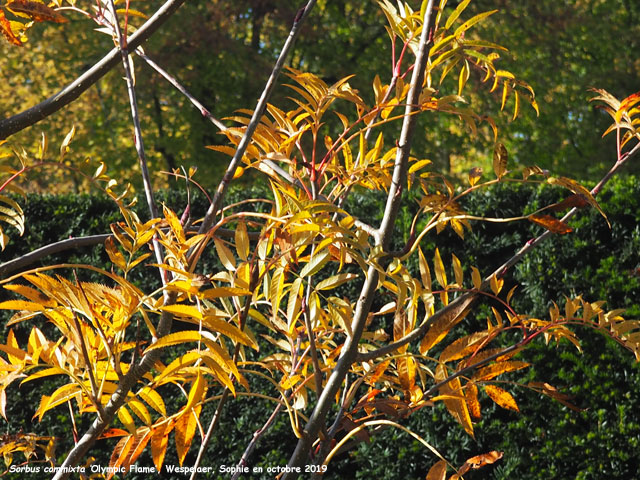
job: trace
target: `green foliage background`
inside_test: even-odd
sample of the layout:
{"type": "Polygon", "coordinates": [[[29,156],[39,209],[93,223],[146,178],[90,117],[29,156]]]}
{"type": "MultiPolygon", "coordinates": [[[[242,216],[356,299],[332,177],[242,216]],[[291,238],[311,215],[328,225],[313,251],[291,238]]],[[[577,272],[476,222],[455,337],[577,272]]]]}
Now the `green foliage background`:
{"type": "MultiPolygon", "coordinates": [[[[580,355],[569,343],[557,347],[534,344],[520,356],[535,365],[524,381],[546,381],[572,395],[573,403],[584,410],[577,412],[521,388],[506,387],[515,394],[522,414],[497,409],[488,398],[481,398],[483,417],[476,428],[476,439],[469,438],[446,412],[443,405],[425,408],[402,422],[429,442],[458,466],[468,457],[492,450],[504,451],[504,458],[495,465],[470,474],[468,478],[519,479],[573,478],[580,479],[632,479],[640,469],[640,371],[631,354],[594,332],[581,331],[585,355],[580,355]]],[[[598,198],[612,225],[611,230],[596,212],[586,209],[572,223],[575,232],[564,236],[554,236],[524,259],[506,281],[520,286],[514,299],[519,311],[542,316],[553,300],[562,305],[564,295],[582,293],[585,299],[606,299],[609,307],[628,307],[628,317],[640,316],[640,281],[638,275],[640,243],[640,183],[632,176],[612,182],[598,198]]],[[[24,203],[28,230],[23,238],[14,237],[1,258],[12,259],[50,242],[68,237],[108,232],[108,224],[119,218],[114,205],[105,199],[89,196],[32,196],[24,203]]],[[[327,478],[424,478],[435,458],[403,432],[388,429],[332,462],[327,478]]],[[[540,233],[540,228],[529,223],[500,224],[477,223],[463,241],[448,229],[422,246],[428,257],[436,241],[445,259],[454,251],[468,271],[471,264],[485,273],[515,252],[525,241],[540,233]]],[[[229,404],[203,465],[236,465],[254,431],[262,426],[273,406],[253,399],[237,399],[229,404]]],[[[7,410],[13,428],[61,437],[56,453],[62,457],[73,440],[67,410],[60,408],[45,417],[41,425],[32,424],[31,418],[40,398],[51,385],[35,382],[11,389],[7,410]]],[[[468,198],[465,208],[477,215],[518,216],[523,205],[529,209],[563,199],[564,192],[554,189],[502,184],[468,198]]],[[[275,426],[262,439],[249,465],[284,465],[294,445],[286,416],[281,414],[275,426]]],[[[43,259],[43,264],[67,262],[108,266],[102,246],[57,255],[43,259]]],[[[355,215],[370,219],[380,214],[380,203],[368,193],[356,191],[349,206],[355,215]]],[[[186,195],[173,189],[159,197],[179,214],[186,205],[186,195]]],[[[112,444],[92,451],[97,463],[107,466],[112,444]]],[[[482,306],[463,323],[485,322],[489,312],[482,306]]],[[[135,280],[146,288],[155,276],[142,271],[135,280]]],[[[248,197],[246,188],[232,191],[229,203],[248,197]]],[[[211,254],[203,264],[206,273],[216,270],[216,259],[211,254]]],[[[195,216],[207,206],[203,198],[194,198],[195,216]]],[[[403,225],[412,219],[411,207],[404,212],[403,225]]],[[[166,463],[177,464],[170,447],[166,463]]],[[[400,224],[397,245],[403,244],[403,229],[400,224]]],[[[142,456],[137,464],[151,464],[150,458],[142,456]]],[[[255,383],[252,387],[258,391],[269,387],[255,383]]],[[[185,463],[193,463],[194,448],[185,463]]]]}

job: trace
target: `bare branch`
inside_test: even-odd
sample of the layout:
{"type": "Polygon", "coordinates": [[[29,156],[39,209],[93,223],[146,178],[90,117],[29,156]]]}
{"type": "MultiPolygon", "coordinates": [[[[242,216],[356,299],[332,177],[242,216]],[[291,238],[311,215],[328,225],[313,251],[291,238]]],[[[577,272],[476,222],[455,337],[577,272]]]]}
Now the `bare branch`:
{"type": "MultiPolygon", "coordinates": [[[[358,361],[367,361],[377,358],[395,351],[405,345],[421,338],[425,335],[432,324],[439,318],[449,313],[462,305],[466,308],[467,304],[473,300],[475,293],[469,292],[462,295],[445,307],[432,315],[417,328],[402,338],[392,343],[386,345],[376,350],[365,353],[358,356],[358,361]]],[[[552,234],[549,230],[547,230],[537,237],[528,241],[524,246],[509,259],[483,280],[480,290],[487,288],[489,284],[490,278],[494,275],[501,277],[512,267],[516,264],[529,252],[552,234]]],[[[640,142],[634,148],[622,156],[614,165],[598,184],[591,190],[591,194],[595,196],[612,177],[621,166],[640,151],[640,142]]],[[[565,223],[577,213],[578,209],[574,207],[559,220],[565,223]]]]}
{"type": "Polygon", "coordinates": [[[176,78],[171,75],[163,69],[154,61],[146,55],[141,47],[135,50],[135,53],[141,58],[153,69],[169,82],[173,86],[185,96],[201,113],[205,117],[212,122],[215,126],[221,130],[225,130],[227,127],[219,120],[210,113],[208,109],[189,92],[186,89],[183,85],[178,82],[176,78]]]}
{"type": "MultiPolygon", "coordinates": [[[[128,394],[142,377],[153,368],[163,349],[155,349],[150,351],[141,358],[139,363],[133,366],[122,379],[116,390],[103,410],[103,415],[96,418],[91,426],[80,439],[69,453],[65,460],[52,480],[61,480],[69,478],[73,469],[82,459],[93,445],[102,432],[108,427],[113,420],[119,408],[125,403],[128,394]]],[[[167,334],[172,322],[172,314],[163,311],[157,328],[159,338],[167,334]]],[[[165,305],[175,301],[175,294],[171,293],[165,301],[165,305]]]]}
{"type": "MultiPolygon", "coordinates": [[[[119,24],[114,0],[109,0],[109,6],[113,20],[113,25],[121,55],[126,81],[132,119],[134,130],[134,141],[141,171],[146,200],[150,212],[151,218],[159,218],[158,209],[155,200],[147,162],[139,116],[136,94],[127,45],[127,41],[121,29],[119,24]]],[[[158,264],[162,264],[164,259],[163,249],[155,236],[152,240],[153,250],[158,264]]],[[[160,268],[160,275],[163,286],[167,284],[171,277],[169,271],[160,268]]]]}
{"type": "MultiPolygon", "coordinates": [[[[16,115],[0,120],[0,141],[48,117],[76,99],[110,70],[117,65],[120,58],[119,50],[116,47],[91,68],[67,86],[57,93],[40,103],[16,115]]],[[[161,27],[186,0],[167,0],[163,6],[128,39],[129,48],[134,49],[139,46],[161,27]]]]}
{"type": "Polygon", "coordinates": [[[300,31],[300,27],[317,1],[315,0],[309,0],[306,5],[299,10],[288,37],[276,62],[244,134],[228,167],[217,189],[211,205],[206,214],[201,225],[200,233],[206,232],[210,229],[214,222],[214,218],[220,208],[224,196],[236,169],[240,164],[261,117],[265,110],[268,102],[275,87],[277,78],[284,65],[284,63],[300,31]]]}
{"type": "Polygon", "coordinates": [[[73,250],[81,247],[92,246],[102,243],[112,234],[101,234],[67,239],[46,245],[16,259],[0,264],[0,278],[4,278],[8,274],[24,268],[36,262],[45,256],[50,255],[68,250],[73,250]]]}
{"type": "MultiPolygon", "coordinates": [[[[290,471],[284,473],[282,480],[296,478],[295,467],[301,468],[307,461],[311,446],[319,431],[324,428],[327,415],[334,399],[357,355],[358,344],[364,330],[364,326],[378,286],[378,271],[372,265],[368,270],[357,304],[352,325],[352,336],[348,338],[343,347],[339,358],[322,392],[292,455],[288,464],[290,471]]],[[[430,0],[425,11],[419,51],[417,55],[411,81],[399,145],[394,168],[393,178],[382,222],[378,231],[380,236],[377,240],[384,250],[387,247],[391,238],[401,199],[402,186],[406,181],[408,160],[416,117],[413,113],[417,108],[427,61],[429,40],[429,31],[432,25],[433,0],[430,0]]]]}

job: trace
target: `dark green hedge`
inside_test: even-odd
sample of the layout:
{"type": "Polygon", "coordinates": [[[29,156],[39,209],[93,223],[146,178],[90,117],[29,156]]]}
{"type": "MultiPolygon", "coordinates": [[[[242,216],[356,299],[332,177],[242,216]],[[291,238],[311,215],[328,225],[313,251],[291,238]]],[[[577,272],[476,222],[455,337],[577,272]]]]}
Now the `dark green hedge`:
{"type": "MultiPolygon", "coordinates": [[[[632,478],[640,471],[640,374],[631,354],[599,335],[585,330],[582,334],[585,355],[579,355],[569,344],[556,348],[535,344],[521,356],[535,364],[528,379],[552,383],[573,395],[575,404],[584,409],[579,413],[522,389],[514,389],[522,414],[495,409],[486,398],[483,402],[483,418],[476,427],[476,440],[469,438],[449,417],[442,406],[424,408],[405,423],[458,465],[472,455],[496,449],[506,453],[497,466],[470,473],[469,478],[565,479],[632,478]]],[[[520,286],[514,301],[522,312],[543,316],[551,301],[562,303],[564,296],[580,293],[589,300],[607,300],[609,307],[628,307],[630,316],[640,315],[640,284],[638,275],[640,244],[640,188],[636,179],[631,177],[613,182],[598,198],[611,223],[611,230],[596,212],[587,209],[571,222],[574,232],[564,236],[553,236],[524,259],[506,280],[520,286]]],[[[27,219],[27,234],[21,238],[15,237],[0,258],[5,261],[53,241],[75,236],[109,232],[108,224],[118,218],[117,210],[109,200],[89,196],[69,197],[41,196],[22,201],[27,219]]],[[[386,430],[371,442],[341,456],[330,467],[327,478],[423,478],[435,459],[423,447],[401,431],[386,430]]],[[[512,224],[477,223],[462,242],[450,229],[428,239],[423,248],[428,257],[436,242],[445,259],[453,251],[465,265],[475,265],[485,273],[513,254],[526,241],[540,233],[540,227],[524,222],[512,224]]],[[[273,406],[244,399],[231,402],[210,451],[208,465],[234,464],[240,457],[251,434],[263,424],[273,406]]],[[[565,197],[566,193],[556,189],[512,185],[501,185],[468,198],[464,206],[475,215],[516,216],[565,197]]],[[[20,402],[9,400],[8,411],[13,428],[61,436],[58,454],[63,455],[71,441],[69,414],[61,409],[45,417],[42,425],[31,425],[31,416],[41,394],[36,383],[11,391],[20,402]]],[[[283,464],[294,447],[285,416],[263,438],[252,460],[264,466],[283,464]]],[[[79,262],[105,266],[108,262],[101,246],[57,254],[42,260],[46,263],[79,262]]],[[[355,192],[348,207],[358,216],[371,221],[380,215],[382,203],[367,193],[355,192]]],[[[401,216],[395,245],[402,246],[408,235],[408,227],[416,207],[410,204],[401,216]]],[[[160,198],[179,214],[187,203],[185,194],[171,191],[160,198]]],[[[100,464],[107,464],[111,446],[93,452],[100,464]]],[[[207,204],[200,198],[195,199],[196,214],[203,212],[207,204]]],[[[485,322],[486,315],[482,309],[468,321],[485,322]]],[[[147,283],[156,275],[140,273],[136,281],[147,283]]],[[[231,200],[246,198],[246,189],[231,193],[231,200]]],[[[215,258],[205,258],[204,271],[215,268],[215,258]]],[[[176,463],[175,457],[165,461],[176,463]]]]}

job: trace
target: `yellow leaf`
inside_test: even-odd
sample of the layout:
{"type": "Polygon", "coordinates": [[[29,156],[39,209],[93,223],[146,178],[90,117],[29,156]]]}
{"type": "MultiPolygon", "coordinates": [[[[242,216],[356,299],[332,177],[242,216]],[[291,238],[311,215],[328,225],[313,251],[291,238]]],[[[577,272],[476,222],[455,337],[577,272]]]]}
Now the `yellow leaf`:
{"type": "Polygon", "coordinates": [[[176,345],[189,342],[197,342],[203,340],[200,332],[193,330],[187,330],[189,331],[176,332],[162,337],[155,343],[146,349],[145,354],[150,351],[159,348],[176,345]]]}
{"type": "Polygon", "coordinates": [[[126,407],[122,405],[119,409],[117,413],[118,418],[129,432],[132,434],[135,434],[136,428],[133,418],[126,407]]]}
{"type": "Polygon", "coordinates": [[[235,236],[235,240],[236,250],[239,256],[242,260],[247,261],[250,249],[248,233],[247,232],[246,222],[240,221],[236,227],[235,236]]]}
{"type": "Polygon", "coordinates": [[[430,270],[428,264],[420,247],[419,248],[419,266],[421,278],[423,286],[426,291],[431,292],[432,290],[432,284],[430,270]]]}
{"type": "Polygon", "coordinates": [[[202,320],[203,316],[202,312],[196,307],[192,305],[177,304],[173,305],[169,305],[160,307],[160,310],[169,312],[179,317],[187,317],[202,320]]]}
{"type": "Polygon", "coordinates": [[[434,258],[434,266],[436,277],[436,279],[440,285],[444,288],[446,288],[448,284],[447,282],[447,278],[445,269],[438,248],[436,248],[434,258]]]}
{"type": "MultiPolygon", "coordinates": [[[[445,24],[445,30],[448,30],[450,28],[460,15],[466,8],[470,2],[470,0],[463,0],[456,8],[451,14],[448,18],[445,24]]],[[[445,468],[446,471],[446,465],[445,468]]],[[[427,479],[430,480],[432,479],[427,479]]]]}
{"type": "Polygon", "coordinates": [[[508,153],[505,146],[501,143],[496,143],[494,148],[493,159],[493,165],[494,171],[498,179],[501,179],[505,174],[507,170],[508,157],[508,153]]]}
{"type": "Polygon", "coordinates": [[[214,242],[217,253],[219,258],[221,262],[227,270],[232,271],[236,270],[236,262],[234,257],[230,249],[219,239],[214,237],[214,242]]]}
{"type": "Polygon", "coordinates": [[[21,382],[21,384],[26,383],[26,382],[53,375],[63,375],[69,373],[64,370],[58,367],[45,368],[47,369],[40,370],[35,373],[30,375],[21,382]]]}
{"type": "Polygon", "coordinates": [[[215,287],[215,288],[204,290],[202,293],[202,298],[207,299],[227,297],[244,296],[252,295],[251,291],[243,288],[233,287],[215,287]]]}
{"type": "Polygon", "coordinates": [[[510,393],[503,389],[494,385],[485,385],[483,388],[489,397],[498,405],[503,408],[513,410],[519,412],[519,410],[516,401],[510,393]]]}
{"type": "Polygon", "coordinates": [[[324,250],[320,252],[315,254],[308,263],[304,266],[300,272],[300,277],[304,277],[313,275],[323,268],[326,263],[330,260],[331,255],[329,250],[324,250]]]}
{"type": "Polygon", "coordinates": [[[62,143],[60,149],[60,157],[61,159],[68,153],[69,149],[69,145],[70,143],[73,139],[75,135],[76,130],[74,125],[65,138],[62,143]]]}
{"type": "Polygon", "coordinates": [[[127,263],[124,257],[117,247],[113,238],[114,237],[109,236],[105,241],[105,249],[112,263],[125,272],[127,269],[127,263]]]}
{"type": "Polygon", "coordinates": [[[244,332],[234,325],[216,317],[210,316],[206,316],[203,320],[203,325],[210,330],[214,332],[218,332],[237,342],[258,350],[258,346],[253,339],[252,339],[244,332]]]}
{"type": "Polygon", "coordinates": [[[179,243],[184,243],[186,239],[183,228],[178,217],[172,210],[165,206],[164,205],[163,210],[165,218],[171,230],[179,243]]]}
{"type": "Polygon", "coordinates": [[[482,278],[478,269],[477,268],[472,266],[472,282],[475,289],[480,289],[482,282],[482,278]]]}
{"type": "Polygon", "coordinates": [[[359,278],[357,274],[349,273],[340,274],[334,275],[326,279],[321,281],[317,284],[315,288],[317,291],[324,290],[330,290],[351,280],[355,278],[359,278]]]}
{"type": "MultiPolygon", "coordinates": [[[[229,373],[221,367],[217,360],[214,360],[213,356],[205,354],[202,358],[206,365],[209,369],[211,375],[222,384],[229,389],[229,390],[235,396],[235,386],[233,382],[229,377],[229,373]]],[[[245,387],[245,381],[243,377],[239,377],[241,378],[240,384],[241,382],[245,387]]]]}
{"type": "Polygon", "coordinates": [[[469,170],[468,177],[469,184],[473,187],[478,181],[482,175],[483,171],[484,170],[480,167],[474,167],[469,170]]]}
{"type": "Polygon", "coordinates": [[[456,279],[456,283],[458,287],[462,287],[463,281],[463,271],[462,269],[460,260],[453,254],[452,255],[452,261],[455,279],[456,279]]]}
{"type": "Polygon", "coordinates": [[[150,425],[152,422],[151,416],[150,416],[149,412],[142,402],[138,400],[134,397],[127,398],[127,404],[134,414],[143,421],[146,425],[150,425]]]}
{"type": "Polygon", "coordinates": [[[40,405],[34,416],[38,416],[39,420],[42,420],[43,415],[49,410],[57,406],[74,398],[82,392],[81,387],[74,383],[70,384],[67,384],[58,388],[51,396],[43,396],[40,405]]]}
{"type": "Polygon", "coordinates": [[[202,401],[207,389],[207,382],[199,368],[196,377],[189,392],[187,402],[183,409],[186,414],[198,404],[202,401]]]}
{"type": "Polygon", "coordinates": [[[37,312],[44,311],[45,307],[41,303],[29,302],[22,300],[8,300],[0,303],[0,309],[11,310],[20,310],[37,312]]]}
{"type": "Polygon", "coordinates": [[[166,417],[166,408],[162,396],[152,389],[148,387],[145,387],[136,394],[141,398],[151,407],[156,411],[162,415],[166,417]]]}
{"type": "Polygon", "coordinates": [[[502,278],[498,278],[495,274],[490,277],[490,285],[492,290],[495,295],[499,294],[504,284],[504,279],[502,278]]]}

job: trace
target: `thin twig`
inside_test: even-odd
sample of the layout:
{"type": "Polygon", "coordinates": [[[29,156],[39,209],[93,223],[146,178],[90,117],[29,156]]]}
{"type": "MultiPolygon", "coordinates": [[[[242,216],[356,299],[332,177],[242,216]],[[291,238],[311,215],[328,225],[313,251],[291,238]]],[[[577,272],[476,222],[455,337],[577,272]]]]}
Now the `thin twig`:
{"type": "Polygon", "coordinates": [[[257,126],[266,108],[268,102],[275,87],[277,78],[284,65],[286,59],[299,33],[301,25],[315,4],[317,0],[309,0],[305,6],[301,8],[296,16],[288,37],[276,62],[248,125],[232,159],[217,189],[212,202],[201,224],[200,233],[206,232],[212,227],[216,215],[221,206],[223,198],[233,177],[237,168],[240,164],[257,126]]]}
{"type": "MultiPolygon", "coordinates": [[[[141,171],[146,200],[150,212],[151,218],[159,218],[158,209],[155,200],[143,140],[133,76],[129,59],[129,51],[126,43],[127,41],[121,29],[119,24],[114,0],[109,0],[109,6],[113,20],[113,27],[121,54],[129,99],[131,113],[134,129],[134,141],[141,171]]],[[[155,256],[158,264],[162,264],[164,259],[162,248],[157,238],[154,236],[152,243],[155,256]]],[[[160,268],[160,275],[163,285],[166,285],[170,279],[170,275],[168,271],[160,268]]]]}
{"type": "MultiPolygon", "coordinates": [[[[282,480],[297,478],[295,471],[306,463],[313,442],[323,428],[334,398],[357,356],[359,342],[364,331],[364,327],[378,284],[379,273],[372,265],[368,270],[356,307],[352,324],[352,335],[344,344],[339,358],[307,423],[288,464],[289,471],[284,473],[282,480]]],[[[430,0],[425,10],[419,51],[416,57],[408,97],[394,168],[393,175],[383,219],[378,230],[379,234],[377,244],[386,249],[390,241],[400,204],[402,187],[406,182],[408,160],[416,118],[414,111],[417,107],[427,61],[430,40],[428,34],[432,24],[433,0],[430,0]]]]}
{"type": "MultiPolygon", "coordinates": [[[[372,351],[358,355],[358,361],[367,361],[372,360],[393,352],[399,348],[423,337],[434,322],[439,318],[449,313],[454,309],[467,302],[470,302],[475,294],[471,291],[460,296],[456,300],[434,314],[425,321],[417,328],[405,336],[394,342],[372,351]]],[[[516,264],[529,252],[552,234],[549,230],[547,230],[535,238],[530,240],[511,257],[483,280],[480,290],[487,288],[491,277],[495,275],[501,278],[511,268],[516,264]]],[[[621,157],[594,188],[589,192],[594,196],[601,191],[603,187],[613,176],[617,170],[640,151],[640,142],[636,146],[621,157]]],[[[560,221],[565,223],[578,212],[578,208],[573,208],[562,217],[560,221]]]]}
{"type": "Polygon", "coordinates": [[[209,120],[218,128],[224,131],[227,127],[219,120],[212,115],[209,110],[190,93],[186,89],[183,85],[178,82],[176,78],[172,76],[146,55],[141,47],[139,47],[134,52],[141,58],[152,68],[164,78],[179,91],[200,111],[203,116],[209,120]]]}
{"type": "MultiPolygon", "coordinates": [[[[119,63],[120,55],[119,49],[114,48],[91,68],[64,88],[44,101],[24,111],[0,121],[0,141],[46,118],[64,107],[76,99],[119,63]]],[[[128,40],[129,48],[135,49],[154,34],[175,12],[186,0],[167,0],[128,40]]]]}

